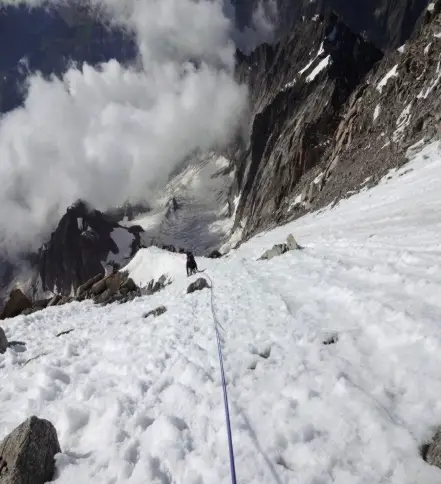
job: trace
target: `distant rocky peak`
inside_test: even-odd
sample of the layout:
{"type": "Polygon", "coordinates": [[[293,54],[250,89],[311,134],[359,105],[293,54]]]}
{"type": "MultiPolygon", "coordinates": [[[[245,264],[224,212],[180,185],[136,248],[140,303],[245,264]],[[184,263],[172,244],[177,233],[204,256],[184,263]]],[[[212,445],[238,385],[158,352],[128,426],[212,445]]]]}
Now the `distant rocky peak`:
{"type": "Polygon", "coordinates": [[[323,56],[330,55],[332,59],[332,64],[334,68],[330,70],[330,75],[336,77],[343,77],[348,82],[350,89],[353,89],[363,76],[369,72],[374,64],[383,58],[383,53],[361,35],[353,32],[342,20],[336,13],[331,13],[328,18],[323,41],[323,56]]]}
{"type": "Polygon", "coordinates": [[[95,210],[85,201],[81,199],[78,199],[78,200],[68,207],[66,211],[66,214],[68,214],[76,216],[86,216],[95,210]]]}
{"type": "Polygon", "coordinates": [[[436,0],[429,2],[429,3],[422,16],[421,23],[423,27],[433,21],[434,18],[438,16],[441,12],[441,0],[436,0]]]}
{"type": "Polygon", "coordinates": [[[95,275],[105,271],[107,266],[114,264],[123,265],[135,254],[141,244],[140,234],[143,229],[134,225],[128,228],[122,226],[110,217],[95,209],[83,200],[78,200],[68,208],[49,240],[39,251],[38,270],[44,290],[52,290],[56,288],[58,293],[69,296],[72,288],[76,288],[95,275]]]}

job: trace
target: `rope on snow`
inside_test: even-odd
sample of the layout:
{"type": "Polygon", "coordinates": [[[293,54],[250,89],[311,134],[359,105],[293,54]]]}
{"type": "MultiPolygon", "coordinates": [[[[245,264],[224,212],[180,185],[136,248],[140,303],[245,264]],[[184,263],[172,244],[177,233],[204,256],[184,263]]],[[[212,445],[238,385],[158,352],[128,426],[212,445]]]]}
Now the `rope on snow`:
{"type": "Polygon", "coordinates": [[[223,357],[221,341],[219,329],[220,327],[224,332],[224,330],[217,317],[214,307],[214,303],[213,282],[211,278],[208,274],[205,274],[211,283],[210,289],[211,293],[211,310],[215,329],[218,351],[223,392],[225,414],[226,420],[229,454],[231,478],[232,484],[236,484],[236,474],[234,452],[232,437],[230,415],[229,410],[227,386],[226,381],[223,361],[223,357]]]}

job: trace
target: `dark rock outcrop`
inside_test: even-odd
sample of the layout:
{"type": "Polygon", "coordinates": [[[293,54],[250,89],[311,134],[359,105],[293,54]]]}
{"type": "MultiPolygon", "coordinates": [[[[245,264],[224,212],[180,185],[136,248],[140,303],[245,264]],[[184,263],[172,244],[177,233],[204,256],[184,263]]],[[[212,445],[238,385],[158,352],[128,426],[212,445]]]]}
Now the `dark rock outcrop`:
{"type": "Polygon", "coordinates": [[[77,295],[80,297],[82,296],[90,290],[94,284],[98,283],[104,277],[104,273],[99,273],[80,286],[77,291],[77,295]]]}
{"type": "Polygon", "coordinates": [[[142,317],[147,318],[151,316],[157,317],[163,314],[167,311],[167,308],[164,306],[159,306],[159,307],[146,313],[146,314],[142,317]]]}
{"type": "Polygon", "coordinates": [[[112,259],[119,259],[123,262],[125,257],[129,258],[134,255],[141,245],[140,236],[142,229],[136,226],[125,228],[108,218],[102,213],[89,207],[83,202],[78,202],[67,210],[66,214],[61,219],[57,229],[53,232],[49,242],[39,252],[39,271],[44,290],[52,290],[56,289],[59,294],[66,295],[70,294],[72,289],[77,290],[81,285],[89,283],[91,278],[104,271],[103,264],[112,259]],[[117,237],[131,238],[130,253],[120,253],[117,237]],[[119,231],[115,237],[114,231],[119,231]]]}
{"type": "Polygon", "coordinates": [[[103,292],[95,297],[94,301],[98,304],[108,303],[110,302],[114,302],[114,299],[110,300],[118,291],[118,289],[114,288],[108,288],[103,292]]]}
{"type": "Polygon", "coordinates": [[[171,282],[167,277],[166,275],[163,275],[156,281],[152,279],[146,287],[142,289],[142,294],[145,295],[151,295],[164,289],[167,285],[171,284],[171,282]]]}
{"type": "Polygon", "coordinates": [[[105,291],[107,288],[107,281],[108,277],[112,277],[113,276],[109,276],[101,279],[96,282],[90,289],[91,296],[92,295],[98,295],[105,291]]]}
{"type": "Polygon", "coordinates": [[[297,250],[301,248],[297,243],[295,239],[292,234],[288,236],[286,243],[274,245],[272,249],[267,250],[260,258],[259,260],[268,260],[286,253],[287,251],[297,250]]]}
{"type": "Polygon", "coordinates": [[[187,289],[187,294],[193,293],[193,292],[202,290],[205,288],[210,288],[209,284],[205,278],[198,278],[198,279],[189,285],[187,289]]]}
{"type": "Polygon", "coordinates": [[[116,272],[106,276],[98,275],[92,279],[85,285],[78,290],[78,295],[81,291],[81,296],[77,296],[76,300],[81,301],[85,299],[93,299],[96,304],[105,305],[113,303],[125,303],[141,296],[143,292],[128,275],[126,272],[116,272]],[[91,285],[93,280],[94,284],[91,285]]]}
{"type": "Polygon", "coordinates": [[[66,335],[74,331],[74,329],[68,329],[70,330],[66,330],[56,334],[56,337],[60,337],[61,336],[66,335]]]}
{"type": "Polygon", "coordinates": [[[430,442],[423,446],[423,450],[422,454],[424,459],[428,464],[441,468],[441,429],[438,429],[430,442]]]}
{"type": "Polygon", "coordinates": [[[160,244],[157,246],[163,250],[174,253],[177,253],[181,251],[173,245],[162,245],[160,244]]]}
{"type": "Polygon", "coordinates": [[[124,292],[129,292],[136,291],[138,288],[132,278],[127,278],[127,280],[121,284],[120,290],[124,292]]]}
{"type": "Polygon", "coordinates": [[[52,299],[41,299],[43,300],[38,300],[33,302],[32,307],[32,309],[39,310],[45,309],[48,305],[51,300],[52,299]]]}
{"type": "MultiPolygon", "coordinates": [[[[128,277],[128,273],[117,271],[106,276],[101,273],[91,278],[84,284],[78,288],[76,296],[67,295],[63,296],[59,294],[55,295],[50,299],[36,301],[33,303],[29,300],[25,299],[27,307],[23,310],[21,305],[18,309],[12,310],[17,307],[12,305],[12,302],[6,305],[5,311],[13,317],[19,314],[25,315],[29,315],[41,310],[45,309],[45,307],[60,306],[76,301],[80,302],[86,299],[91,299],[97,304],[105,305],[116,302],[124,303],[142,295],[148,295],[160,290],[170,283],[164,275],[157,281],[151,281],[148,287],[142,290],[138,287],[132,279],[128,277]]],[[[22,301],[16,298],[18,293],[13,292],[11,301],[22,301]]]]}
{"type": "Polygon", "coordinates": [[[108,276],[104,278],[100,281],[93,285],[90,291],[94,298],[94,301],[98,304],[104,303],[106,302],[119,291],[122,283],[122,273],[116,273],[108,276]]]}
{"type": "Polygon", "coordinates": [[[48,307],[54,306],[58,305],[58,304],[62,298],[62,296],[60,295],[54,295],[50,301],[49,302],[47,306],[48,307]]]}
{"type": "Polygon", "coordinates": [[[7,348],[8,348],[8,342],[4,331],[0,326],[0,354],[4,354],[5,353],[7,348]]]}
{"type": "Polygon", "coordinates": [[[27,309],[32,309],[32,303],[23,293],[19,288],[12,290],[0,316],[0,319],[12,318],[17,316],[27,309]]]}
{"type": "Polygon", "coordinates": [[[52,480],[55,468],[55,463],[54,458],[56,454],[61,452],[56,430],[50,422],[33,416],[19,426],[0,443],[0,483],[5,484],[43,484],[52,480]]]}
{"type": "Polygon", "coordinates": [[[58,301],[57,306],[61,306],[69,303],[72,302],[73,298],[70,296],[62,296],[60,300],[58,301]]]}
{"type": "Polygon", "coordinates": [[[224,257],[222,256],[224,255],[217,250],[214,250],[208,254],[207,257],[212,259],[216,259],[224,257]]]}

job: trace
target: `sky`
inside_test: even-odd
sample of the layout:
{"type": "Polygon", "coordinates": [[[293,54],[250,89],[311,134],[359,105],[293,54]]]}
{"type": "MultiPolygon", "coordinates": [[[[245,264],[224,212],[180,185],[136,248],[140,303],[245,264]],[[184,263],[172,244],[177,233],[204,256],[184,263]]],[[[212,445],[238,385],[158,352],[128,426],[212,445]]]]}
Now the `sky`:
{"type": "MultiPolygon", "coordinates": [[[[82,65],[72,66],[59,78],[45,79],[36,72],[29,73],[25,104],[0,119],[0,177],[3,185],[0,194],[0,235],[3,247],[11,249],[37,248],[47,237],[69,205],[80,197],[102,210],[119,205],[128,199],[154,201],[155,195],[165,184],[169,175],[181,160],[196,150],[207,150],[228,142],[245,111],[248,90],[233,79],[235,46],[247,50],[271,36],[272,29],[261,6],[256,9],[251,26],[241,33],[234,29],[234,9],[229,1],[155,0],[89,0],[108,22],[135,32],[140,56],[133,65],[124,66],[113,60],[99,66],[82,65]]],[[[45,2],[41,0],[26,0],[30,6],[50,6],[63,4],[64,0],[45,2]]],[[[0,5],[18,2],[0,0],[0,5]]]]}

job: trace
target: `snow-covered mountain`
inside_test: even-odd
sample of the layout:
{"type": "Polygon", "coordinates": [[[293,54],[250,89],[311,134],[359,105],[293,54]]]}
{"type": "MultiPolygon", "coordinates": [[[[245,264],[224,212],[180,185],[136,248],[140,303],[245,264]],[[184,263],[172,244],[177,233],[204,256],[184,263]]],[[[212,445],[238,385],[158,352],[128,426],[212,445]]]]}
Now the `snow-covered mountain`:
{"type": "Polygon", "coordinates": [[[180,172],[172,178],[165,188],[164,193],[158,198],[156,208],[146,214],[134,218],[127,226],[137,225],[145,229],[141,237],[145,246],[160,245],[172,246],[176,249],[190,250],[199,255],[204,255],[216,250],[226,242],[233,225],[237,204],[232,196],[235,171],[234,164],[229,160],[214,153],[193,157],[180,172]]]}
{"type": "MultiPolygon", "coordinates": [[[[241,483],[336,483],[408,484],[441,482],[441,470],[424,461],[420,448],[431,440],[441,422],[439,370],[441,366],[439,234],[441,230],[441,153],[437,142],[420,151],[407,166],[390,172],[378,185],[338,204],[253,238],[220,260],[197,258],[202,274],[186,278],[185,256],[154,248],[141,249],[126,269],[140,286],[165,270],[174,282],[158,294],[135,299],[130,303],[99,307],[89,301],[50,308],[29,316],[20,316],[4,324],[7,339],[23,341],[26,345],[12,345],[0,358],[0,438],[5,436],[31,414],[51,420],[57,430],[62,452],[56,456],[55,482],[134,483],[230,483],[227,441],[213,315],[220,321],[228,386],[237,475],[241,483]],[[265,250],[283,241],[292,232],[304,250],[292,251],[268,261],[258,260],[265,250]],[[211,288],[187,295],[187,285],[198,277],[209,277],[211,288]],[[162,305],[167,310],[156,318],[145,314],[162,305]]],[[[425,457],[437,455],[432,443],[425,457]]]]}

